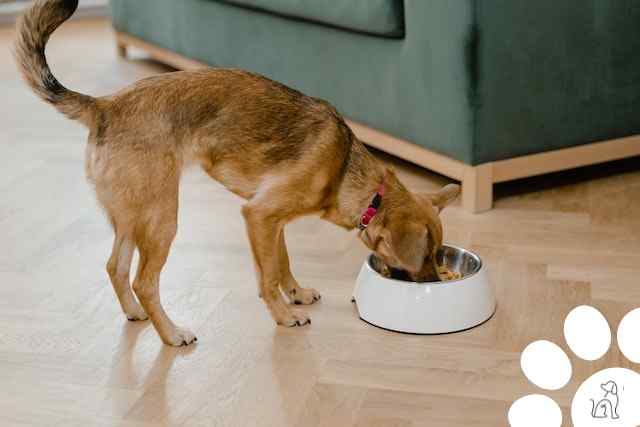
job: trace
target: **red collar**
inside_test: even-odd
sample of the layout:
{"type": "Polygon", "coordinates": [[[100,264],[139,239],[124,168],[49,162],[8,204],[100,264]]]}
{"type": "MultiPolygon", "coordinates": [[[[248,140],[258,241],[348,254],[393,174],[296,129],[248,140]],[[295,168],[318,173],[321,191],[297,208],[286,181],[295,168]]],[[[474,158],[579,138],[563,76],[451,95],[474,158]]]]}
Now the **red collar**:
{"type": "Polygon", "coordinates": [[[371,202],[365,211],[360,218],[358,226],[359,230],[364,230],[369,224],[375,215],[376,215],[382,201],[382,198],[385,192],[385,187],[382,182],[379,187],[371,202]]]}

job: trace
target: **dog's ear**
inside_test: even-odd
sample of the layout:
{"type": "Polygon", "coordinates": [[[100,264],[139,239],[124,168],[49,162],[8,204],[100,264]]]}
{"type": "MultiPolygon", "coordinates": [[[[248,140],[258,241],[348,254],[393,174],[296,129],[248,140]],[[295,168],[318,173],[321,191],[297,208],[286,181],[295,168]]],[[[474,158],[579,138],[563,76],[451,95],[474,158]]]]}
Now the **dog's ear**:
{"type": "Polygon", "coordinates": [[[454,184],[448,184],[435,193],[419,194],[420,198],[424,200],[424,199],[429,200],[438,213],[440,212],[447,206],[452,202],[459,196],[461,189],[460,185],[454,184]]]}
{"type": "Polygon", "coordinates": [[[384,228],[381,232],[381,237],[388,247],[393,251],[393,255],[403,268],[411,272],[418,272],[422,269],[428,249],[427,240],[428,233],[426,226],[415,223],[399,221],[393,221],[388,228],[384,228]]]}

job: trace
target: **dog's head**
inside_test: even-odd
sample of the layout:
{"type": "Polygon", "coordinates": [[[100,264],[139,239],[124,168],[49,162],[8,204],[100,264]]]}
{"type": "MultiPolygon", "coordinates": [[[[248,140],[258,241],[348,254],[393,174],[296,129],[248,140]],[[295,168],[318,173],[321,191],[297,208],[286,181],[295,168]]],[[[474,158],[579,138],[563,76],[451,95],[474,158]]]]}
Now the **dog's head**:
{"type": "Polygon", "coordinates": [[[617,395],[617,387],[616,383],[612,381],[609,381],[601,385],[601,388],[607,393],[609,393],[613,395],[617,395]]]}
{"type": "Polygon", "coordinates": [[[435,254],[442,244],[443,231],[439,213],[460,194],[460,186],[451,183],[434,193],[411,193],[399,182],[393,173],[388,173],[385,182],[386,192],[382,202],[380,213],[360,235],[365,244],[389,267],[406,271],[413,281],[424,281],[439,277],[435,267],[435,254]]]}

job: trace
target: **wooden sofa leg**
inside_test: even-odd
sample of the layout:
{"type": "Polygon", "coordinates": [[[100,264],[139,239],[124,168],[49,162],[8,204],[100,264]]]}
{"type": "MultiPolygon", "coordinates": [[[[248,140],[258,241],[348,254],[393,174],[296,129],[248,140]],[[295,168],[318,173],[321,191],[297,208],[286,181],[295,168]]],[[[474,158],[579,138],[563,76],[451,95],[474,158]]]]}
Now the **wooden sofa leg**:
{"type": "Polygon", "coordinates": [[[127,45],[123,43],[120,41],[116,41],[116,48],[118,57],[126,59],[127,55],[127,45]]]}
{"type": "Polygon", "coordinates": [[[493,187],[492,166],[491,162],[477,166],[468,167],[464,174],[462,182],[462,204],[464,209],[472,213],[478,213],[492,209],[493,197],[493,187]]]}

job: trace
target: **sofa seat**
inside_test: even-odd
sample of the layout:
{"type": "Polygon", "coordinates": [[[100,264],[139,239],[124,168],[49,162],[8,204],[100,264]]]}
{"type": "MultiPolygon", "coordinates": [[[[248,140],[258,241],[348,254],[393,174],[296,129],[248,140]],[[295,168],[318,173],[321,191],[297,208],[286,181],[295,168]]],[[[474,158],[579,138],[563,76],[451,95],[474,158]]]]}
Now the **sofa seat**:
{"type": "Polygon", "coordinates": [[[404,36],[404,15],[403,0],[353,0],[345,1],[323,0],[216,0],[232,5],[278,15],[327,25],[347,30],[386,37],[399,38],[404,36]]]}
{"type": "MultiPolygon", "coordinates": [[[[328,100],[348,118],[472,166],[599,141],[640,134],[640,24],[640,3],[635,0],[557,2],[553,0],[530,2],[487,0],[406,0],[400,2],[372,0],[111,0],[115,29],[193,59],[216,66],[237,67],[259,73],[313,96],[328,100]],[[258,4],[274,9],[286,4],[300,8],[300,14],[334,13],[347,7],[364,10],[376,4],[403,4],[406,35],[400,39],[365,35],[351,31],[338,31],[325,26],[231,5],[228,1],[258,4]]],[[[335,15],[345,19],[356,14],[335,15]]]]}

